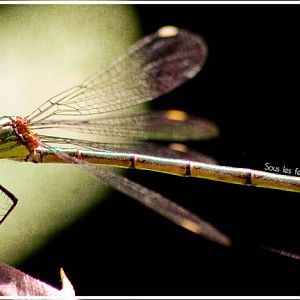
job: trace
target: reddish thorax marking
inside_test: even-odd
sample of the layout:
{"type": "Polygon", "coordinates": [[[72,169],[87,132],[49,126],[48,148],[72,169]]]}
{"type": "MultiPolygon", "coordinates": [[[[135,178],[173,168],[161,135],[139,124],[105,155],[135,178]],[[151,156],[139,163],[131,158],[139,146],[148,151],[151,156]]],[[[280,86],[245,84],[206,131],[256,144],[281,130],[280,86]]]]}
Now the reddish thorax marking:
{"type": "Polygon", "coordinates": [[[29,121],[21,117],[17,116],[17,117],[12,118],[12,125],[16,133],[21,140],[23,144],[27,147],[30,152],[32,152],[40,145],[40,141],[37,135],[32,132],[29,127],[29,121]]]}

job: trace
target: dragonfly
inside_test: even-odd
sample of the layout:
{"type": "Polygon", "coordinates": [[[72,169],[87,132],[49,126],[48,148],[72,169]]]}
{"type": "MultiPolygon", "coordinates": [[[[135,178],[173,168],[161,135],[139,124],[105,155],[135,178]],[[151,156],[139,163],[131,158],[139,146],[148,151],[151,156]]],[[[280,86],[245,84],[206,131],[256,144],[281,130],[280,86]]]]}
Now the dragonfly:
{"type": "MultiPolygon", "coordinates": [[[[98,166],[100,165],[124,168],[148,170],[182,176],[202,178],[230,183],[299,192],[300,188],[300,178],[255,170],[217,165],[207,158],[191,151],[181,154],[182,145],[173,143],[173,148],[159,147],[152,141],[162,141],[181,142],[192,140],[209,139],[218,135],[218,128],[210,121],[191,116],[184,112],[176,110],[158,111],[144,111],[140,109],[141,105],[164,95],[196,76],[205,64],[209,49],[203,38],[189,31],[172,26],[166,26],[151,34],[144,37],[106,68],[97,72],[82,83],[67,90],[49,99],[25,118],[18,116],[4,116],[0,118],[0,158],[39,163],[69,163],[79,167],[106,184],[131,197],[178,225],[205,238],[229,247],[232,242],[229,237],[207,221],[158,193],[119,175],[98,166]],[[79,139],[66,135],[65,131],[87,135],[87,139],[79,139]],[[46,133],[54,128],[63,130],[62,136],[56,136],[46,133]]],[[[2,194],[0,216],[0,224],[7,218],[17,203],[16,197],[0,185],[2,194]]]]}

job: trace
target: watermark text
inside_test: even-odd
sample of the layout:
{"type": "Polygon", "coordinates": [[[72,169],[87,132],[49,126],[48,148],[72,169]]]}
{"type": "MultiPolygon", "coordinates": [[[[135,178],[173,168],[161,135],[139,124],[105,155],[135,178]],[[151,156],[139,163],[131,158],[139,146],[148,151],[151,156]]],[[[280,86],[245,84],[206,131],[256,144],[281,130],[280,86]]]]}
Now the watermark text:
{"type": "Polygon", "coordinates": [[[267,162],[266,162],[264,166],[264,170],[270,172],[282,174],[287,175],[296,176],[300,176],[300,167],[292,168],[286,165],[280,166],[272,165],[271,163],[267,162]]]}

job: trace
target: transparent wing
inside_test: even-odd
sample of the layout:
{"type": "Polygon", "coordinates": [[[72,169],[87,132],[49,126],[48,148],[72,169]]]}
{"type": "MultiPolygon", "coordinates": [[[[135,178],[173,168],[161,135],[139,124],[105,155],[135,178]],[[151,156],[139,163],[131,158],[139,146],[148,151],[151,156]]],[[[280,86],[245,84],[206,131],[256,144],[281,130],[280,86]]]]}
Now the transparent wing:
{"type": "Polygon", "coordinates": [[[210,121],[197,117],[193,117],[182,111],[174,110],[167,111],[141,112],[129,112],[123,115],[121,114],[95,119],[89,119],[84,121],[68,120],[45,120],[36,125],[31,128],[39,132],[39,137],[42,142],[57,147],[63,145],[75,146],[84,149],[106,151],[117,151],[121,152],[142,154],[163,157],[194,160],[209,163],[217,163],[212,158],[192,150],[177,141],[200,140],[211,138],[218,135],[218,129],[216,125],[210,121]],[[40,133],[48,129],[62,129],[68,131],[84,133],[89,135],[87,140],[82,140],[66,137],[66,132],[61,137],[45,135],[40,133]],[[163,145],[156,143],[146,142],[143,140],[160,141],[169,141],[176,142],[169,145],[163,145]],[[102,141],[105,136],[105,142],[95,142],[102,141]],[[107,137],[110,138],[108,143],[107,137]]]}
{"type": "Polygon", "coordinates": [[[18,201],[16,197],[10,192],[2,186],[0,184],[0,225],[1,225],[16,205],[18,201]]]}
{"type": "Polygon", "coordinates": [[[81,166],[88,168],[89,172],[99,179],[103,182],[111,186],[117,190],[131,197],[166,218],[178,225],[199,235],[212,241],[228,246],[232,243],[226,235],[210,224],[199,217],[161,195],[160,194],[148,189],[141,185],[129,180],[126,178],[116,174],[108,172],[93,165],[81,164],[81,166]]]}
{"type": "Polygon", "coordinates": [[[86,163],[85,162],[60,152],[45,145],[45,147],[67,162],[72,163],[85,170],[90,174],[96,177],[102,182],[111,186],[115,189],[131,197],[166,218],[178,225],[199,235],[212,241],[228,246],[231,244],[231,240],[226,235],[210,224],[194,214],[166,198],[161,195],[160,194],[148,189],[143,186],[132,181],[124,177],[107,171],[94,165],[86,163]]]}
{"type": "Polygon", "coordinates": [[[30,115],[26,118],[30,121],[31,125],[35,125],[47,118],[55,118],[55,116],[79,116],[100,114],[119,110],[152,100],[174,89],[190,78],[194,77],[197,72],[200,71],[207,57],[207,46],[201,37],[187,31],[173,27],[163,28],[152,34],[143,38],[133,46],[122,56],[113,63],[107,68],[97,73],[81,84],[70,89],[48,100],[30,115]]]}
{"type": "Polygon", "coordinates": [[[38,123],[40,124],[30,127],[34,130],[40,132],[44,129],[62,129],[70,131],[93,135],[93,138],[97,137],[123,138],[137,140],[153,140],[176,141],[205,140],[218,136],[218,128],[213,122],[197,117],[193,117],[182,111],[176,110],[168,110],[166,111],[159,111],[132,113],[134,112],[94,119],[90,119],[82,121],[74,120],[45,120],[38,123]]]}

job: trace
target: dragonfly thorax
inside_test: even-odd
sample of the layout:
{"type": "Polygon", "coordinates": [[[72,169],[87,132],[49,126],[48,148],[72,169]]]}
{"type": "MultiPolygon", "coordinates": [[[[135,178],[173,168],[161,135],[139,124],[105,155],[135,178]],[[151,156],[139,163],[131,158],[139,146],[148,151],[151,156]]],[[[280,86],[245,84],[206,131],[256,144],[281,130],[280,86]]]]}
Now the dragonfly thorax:
{"type": "Polygon", "coordinates": [[[11,120],[11,125],[20,142],[25,145],[30,152],[34,151],[40,144],[40,141],[36,134],[35,134],[30,130],[29,123],[27,120],[21,117],[17,116],[18,117],[12,117],[11,120]]]}

